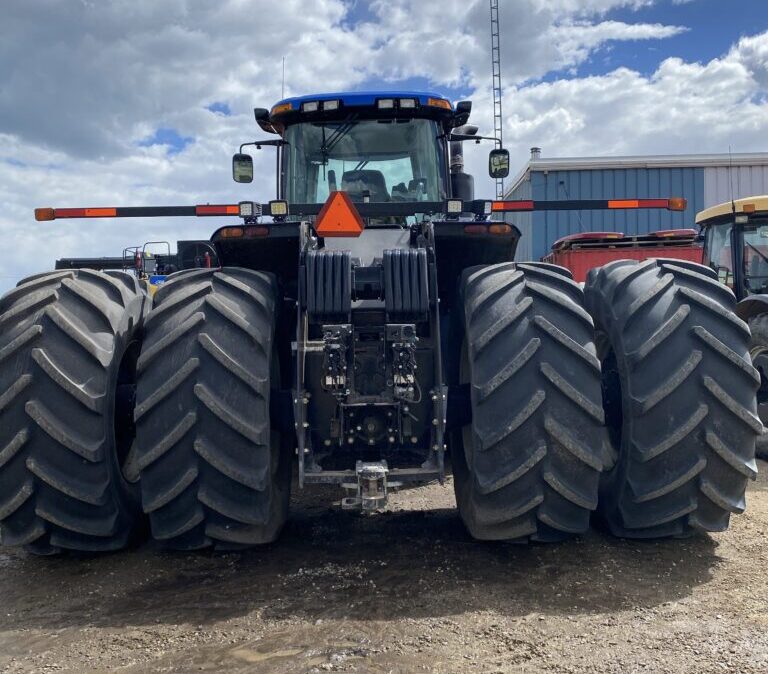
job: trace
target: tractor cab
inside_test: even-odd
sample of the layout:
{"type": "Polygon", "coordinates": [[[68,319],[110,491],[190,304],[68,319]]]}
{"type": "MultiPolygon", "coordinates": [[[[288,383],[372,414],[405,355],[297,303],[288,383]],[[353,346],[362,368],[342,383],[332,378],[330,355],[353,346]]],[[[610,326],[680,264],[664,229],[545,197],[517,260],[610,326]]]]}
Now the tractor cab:
{"type": "Polygon", "coordinates": [[[745,198],[721,204],[702,211],[696,217],[697,224],[701,227],[705,242],[704,253],[704,262],[717,272],[720,281],[732,289],[740,302],[748,298],[768,293],[768,196],[745,198]]]}
{"type": "MultiPolygon", "coordinates": [[[[434,93],[402,91],[381,93],[362,92],[313,95],[284,99],[268,110],[255,108],[256,120],[262,130],[280,136],[278,140],[256,141],[244,145],[278,145],[277,172],[277,197],[293,204],[323,204],[334,191],[343,191],[356,203],[438,202],[453,197],[468,201],[474,199],[473,178],[465,173],[461,145],[463,141],[480,141],[487,138],[477,135],[477,127],[466,124],[472,108],[469,100],[454,105],[448,100],[434,93]]],[[[252,182],[252,157],[243,153],[242,149],[233,159],[233,176],[236,182],[252,182]]],[[[494,178],[507,176],[509,168],[509,157],[507,151],[495,148],[489,158],[489,172],[494,178]]]]}

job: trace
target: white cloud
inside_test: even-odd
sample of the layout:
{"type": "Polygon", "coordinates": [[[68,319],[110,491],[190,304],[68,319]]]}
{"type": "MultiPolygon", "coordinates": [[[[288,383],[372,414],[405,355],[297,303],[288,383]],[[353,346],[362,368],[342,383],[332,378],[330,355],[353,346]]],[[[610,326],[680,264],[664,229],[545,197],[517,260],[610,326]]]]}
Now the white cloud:
{"type": "MultiPolygon", "coordinates": [[[[133,0],[64,2],[57,0],[3,0],[0,42],[0,235],[8,252],[0,257],[0,291],[21,275],[52,267],[54,258],[67,255],[115,255],[128,245],[155,238],[171,239],[207,237],[217,224],[216,219],[33,222],[32,209],[37,206],[180,204],[270,198],[274,191],[273,149],[266,148],[256,155],[256,182],[250,186],[231,183],[228,158],[241,142],[263,136],[253,122],[252,106],[269,106],[281,96],[281,57],[286,56],[286,94],[352,89],[378,79],[425,78],[437,89],[449,85],[473,95],[476,122],[487,132],[491,123],[488,1],[484,0],[370,0],[362,22],[351,21],[356,4],[348,0],[221,0],[217,2],[133,0]],[[195,139],[181,153],[170,156],[162,146],[140,147],[138,141],[152,136],[161,127],[195,139]],[[215,101],[225,102],[233,113],[228,117],[205,109],[215,101]]],[[[600,77],[538,81],[545,74],[578,67],[600,49],[616,41],[659,40],[679,33],[684,27],[612,21],[605,14],[616,7],[639,8],[652,0],[518,0],[500,3],[507,140],[517,164],[523,165],[529,145],[541,144],[548,155],[593,154],[636,151],[721,149],[731,142],[735,149],[758,149],[766,120],[768,38],[765,34],[744,38],[721,58],[703,65],[668,58],[650,78],[623,68],[600,77]]],[[[490,182],[484,178],[486,146],[470,146],[466,159],[478,176],[477,195],[490,193],[490,182]]]]}
{"type": "Polygon", "coordinates": [[[541,145],[548,156],[716,152],[725,152],[730,144],[736,151],[758,151],[765,148],[765,130],[768,126],[768,105],[765,100],[768,65],[768,32],[753,37],[743,38],[725,56],[706,63],[688,63],[678,58],[665,59],[653,74],[647,77],[623,67],[602,76],[570,79],[521,87],[507,91],[505,103],[509,112],[506,122],[508,144],[522,156],[530,145],[541,145]]]}

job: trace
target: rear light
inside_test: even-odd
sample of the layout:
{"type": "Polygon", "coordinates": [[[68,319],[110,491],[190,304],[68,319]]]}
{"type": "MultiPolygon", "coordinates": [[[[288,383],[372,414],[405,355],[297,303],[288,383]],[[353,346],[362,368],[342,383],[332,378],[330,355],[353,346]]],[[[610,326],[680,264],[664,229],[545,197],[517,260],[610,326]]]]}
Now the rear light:
{"type": "Polygon", "coordinates": [[[380,109],[393,109],[395,104],[394,99],[379,99],[377,102],[377,107],[380,109]]]}
{"type": "Polygon", "coordinates": [[[238,204],[239,214],[240,218],[245,218],[258,217],[262,215],[261,209],[261,205],[250,201],[245,201],[238,204]]]}
{"type": "Polygon", "coordinates": [[[291,111],[293,108],[292,103],[289,102],[276,105],[271,109],[271,115],[276,115],[291,111]]]}
{"type": "Polygon", "coordinates": [[[495,235],[507,235],[512,233],[512,227],[508,224],[493,224],[488,227],[489,233],[495,235]]]}
{"type": "Polygon", "coordinates": [[[301,111],[305,113],[317,112],[319,108],[319,101],[311,101],[309,102],[305,102],[301,104],[301,111]]]}
{"type": "Polygon", "coordinates": [[[467,234],[471,234],[475,235],[480,234],[487,234],[488,230],[488,226],[481,224],[473,224],[464,226],[464,232],[467,234]]]}
{"type": "Polygon", "coordinates": [[[458,215],[462,213],[463,207],[463,201],[459,199],[450,199],[445,202],[446,213],[450,215],[458,215]]]}
{"type": "Polygon", "coordinates": [[[327,100],[322,103],[322,107],[324,111],[331,111],[339,109],[340,105],[340,100],[327,100]]]}
{"type": "Polygon", "coordinates": [[[684,211],[687,206],[687,200],[684,198],[670,198],[668,201],[668,210],[677,211],[684,211]]]}
{"type": "Polygon", "coordinates": [[[227,227],[220,230],[220,237],[224,239],[235,238],[240,238],[244,236],[244,228],[240,227],[227,227]]]}
{"type": "Polygon", "coordinates": [[[52,208],[36,208],[35,211],[35,221],[51,221],[55,219],[55,210],[52,208]]]}
{"type": "Polygon", "coordinates": [[[492,211],[493,202],[491,201],[487,201],[483,202],[483,214],[486,215],[490,215],[492,211]]]}
{"type": "Polygon", "coordinates": [[[399,107],[402,109],[413,109],[417,107],[417,100],[413,98],[403,98],[399,100],[399,107]]]}
{"type": "Polygon", "coordinates": [[[428,98],[427,105],[444,109],[449,110],[453,109],[452,108],[451,104],[448,100],[439,98],[428,98]]]}
{"type": "Polygon", "coordinates": [[[268,236],[269,234],[269,227],[265,226],[249,226],[244,228],[244,234],[246,238],[250,238],[268,236]]]}
{"type": "Polygon", "coordinates": [[[283,200],[274,200],[269,202],[270,210],[270,215],[274,217],[283,217],[288,215],[289,211],[288,202],[283,200]]]}

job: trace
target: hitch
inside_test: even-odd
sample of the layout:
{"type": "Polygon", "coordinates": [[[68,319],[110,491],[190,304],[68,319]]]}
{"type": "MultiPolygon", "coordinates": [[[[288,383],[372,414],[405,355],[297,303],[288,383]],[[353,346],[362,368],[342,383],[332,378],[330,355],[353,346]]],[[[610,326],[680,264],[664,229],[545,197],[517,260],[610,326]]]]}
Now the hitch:
{"type": "Polygon", "coordinates": [[[388,476],[389,470],[386,461],[372,462],[357,461],[355,470],[357,478],[357,483],[343,483],[342,488],[356,491],[356,496],[342,498],[341,504],[343,509],[360,509],[364,513],[371,513],[384,508],[387,503],[389,488],[402,486],[400,482],[388,482],[388,476]]]}

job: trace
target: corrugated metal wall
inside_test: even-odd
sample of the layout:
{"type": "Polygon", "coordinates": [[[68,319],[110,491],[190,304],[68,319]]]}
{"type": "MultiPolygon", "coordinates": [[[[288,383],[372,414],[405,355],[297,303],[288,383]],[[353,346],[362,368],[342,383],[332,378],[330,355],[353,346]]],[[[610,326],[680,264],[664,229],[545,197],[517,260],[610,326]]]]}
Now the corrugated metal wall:
{"type": "Polygon", "coordinates": [[[506,220],[518,226],[523,234],[516,255],[516,260],[537,260],[548,253],[553,242],[567,234],[590,231],[620,231],[626,234],[638,234],[665,229],[693,227],[696,212],[705,208],[704,168],[649,168],[621,169],[531,171],[529,181],[523,181],[511,195],[513,199],[532,198],[536,200],[652,198],[683,196],[689,201],[685,212],[671,212],[664,210],[611,211],[558,211],[511,215],[506,220]]]}
{"type": "Polygon", "coordinates": [[[728,201],[733,197],[738,198],[768,194],[768,166],[740,166],[731,168],[727,167],[708,167],[704,169],[705,208],[728,201]]]}

